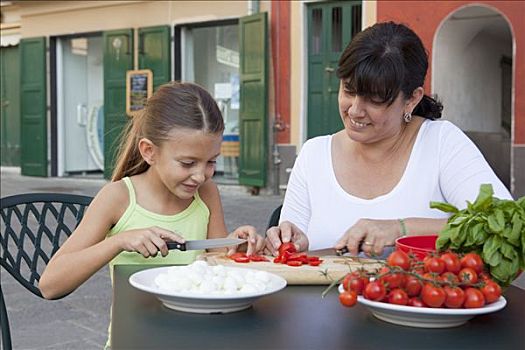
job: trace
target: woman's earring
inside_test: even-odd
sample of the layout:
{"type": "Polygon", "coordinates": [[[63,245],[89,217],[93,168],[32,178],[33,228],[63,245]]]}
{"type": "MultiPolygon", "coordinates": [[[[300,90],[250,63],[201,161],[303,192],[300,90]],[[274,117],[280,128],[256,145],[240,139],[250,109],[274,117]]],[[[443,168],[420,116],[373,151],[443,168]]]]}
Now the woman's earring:
{"type": "Polygon", "coordinates": [[[412,119],[412,114],[409,112],[405,112],[403,116],[405,123],[409,123],[412,119]]]}

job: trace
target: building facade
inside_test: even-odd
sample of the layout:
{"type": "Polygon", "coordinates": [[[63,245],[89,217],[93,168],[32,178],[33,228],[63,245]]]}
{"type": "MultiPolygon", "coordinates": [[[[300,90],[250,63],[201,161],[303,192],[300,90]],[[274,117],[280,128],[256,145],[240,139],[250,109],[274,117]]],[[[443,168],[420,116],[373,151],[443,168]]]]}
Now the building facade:
{"type": "Polygon", "coordinates": [[[421,37],[429,53],[430,68],[424,88],[427,93],[437,94],[445,106],[443,118],[452,121],[466,132],[479,147],[500,178],[517,197],[525,194],[525,122],[524,69],[525,2],[508,1],[423,1],[161,1],[10,1],[2,4],[2,165],[21,166],[23,175],[66,176],[79,173],[102,172],[108,177],[113,166],[115,143],[130,117],[126,115],[126,71],[148,69],[152,72],[154,88],[170,80],[193,81],[207,88],[216,99],[223,113],[226,126],[222,156],[218,165],[218,182],[235,183],[276,192],[284,187],[296,154],[307,138],[336,131],[342,127],[337,107],[338,82],[335,71],[340,53],[357,32],[379,21],[395,21],[407,24],[421,37]]]}

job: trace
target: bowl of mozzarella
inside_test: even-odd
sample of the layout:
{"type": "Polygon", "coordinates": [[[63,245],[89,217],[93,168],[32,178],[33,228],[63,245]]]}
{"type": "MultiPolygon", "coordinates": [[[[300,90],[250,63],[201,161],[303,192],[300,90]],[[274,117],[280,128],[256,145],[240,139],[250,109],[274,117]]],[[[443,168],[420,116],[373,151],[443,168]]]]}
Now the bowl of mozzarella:
{"type": "Polygon", "coordinates": [[[179,311],[195,313],[226,313],[238,311],[248,308],[259,298],[279,291],[286,287],[286,280],[280,276],[264,271],[245,268],[228,267],[221,265],[211,266],[203,261],[195,261],[194,263],[184,266],[176,266],[160,267],[143,270],[130,276],[129,281],[132,286],[140,290],[154,295],[168,308],[179,311]]]}

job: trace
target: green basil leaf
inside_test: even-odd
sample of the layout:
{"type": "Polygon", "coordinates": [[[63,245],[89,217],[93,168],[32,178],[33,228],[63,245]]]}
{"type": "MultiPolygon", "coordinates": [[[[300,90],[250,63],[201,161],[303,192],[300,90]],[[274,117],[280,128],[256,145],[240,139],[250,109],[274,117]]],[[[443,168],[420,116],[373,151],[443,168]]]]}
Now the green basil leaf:
{"type": "Polygon", "coordinates": [[[472,234],[474,241],[475,245],[481,245],[485,242],[487,238],[487,234],[483,228],[484,224],[480,222],[480,223],[475,224],[472,229],[472,234]]]}
{"type": "Polygon", "coordinates": [[[456,213],[460,210],[454,206],[448,203],[439,202],[433,201],[431,201],[430,204],[430,208],[441,210],[441,211],[449,213],[456,213]]]}
{"type": "Polygon", "coordinates": [[[488,208],[492,204],[493,198],[493,189],[491,184],[483,184],[480,186],[480,190],[478,195],[476,199],[473,204],[473,209],[477,211],[484,210],[488,208]]]}
{"type": "Polygon", "coordinates": [[[496,233],[501,233],[504,227],[501,225],[496,215],[494,214],[487,216],[487,218],[488,226],[490,231],[496,233]]]}
{"type": "Polygon", "coordinates": [[[499,249],[500,252],[507,258],[512,260],[516,259],[517,261],[518,257],[518,254],[515,249],[512,245],[508,243],[503,240],[500,248],[499,249]]]}
{"type": "Polygon", "coordinates": [[[449,246],[450,242],[451,229],[448,226],[439,232],[438,238],[436,242],[436,249],[439,251],[447,250],[449,246]]]}
{"type": "Polygon", "coordinates": [[[516,275],[518,270],[518,266],[517,261],[514,261],[504,258],[498,266],[491,267],[490,271],[491,275],[495,277],[498,280],[504,282],[504,286],[510,284],[516,275]]]}
{"type": "Polygon", "coordinates": [[[485,263],[489,264],[490,266],[494,266],[498,265],[501,261],[503,255],[499,252],[499,248],[501,245],[501,239],[497,236],[491,236],[486,242],[483,247],[482,257],[485,263]]]}

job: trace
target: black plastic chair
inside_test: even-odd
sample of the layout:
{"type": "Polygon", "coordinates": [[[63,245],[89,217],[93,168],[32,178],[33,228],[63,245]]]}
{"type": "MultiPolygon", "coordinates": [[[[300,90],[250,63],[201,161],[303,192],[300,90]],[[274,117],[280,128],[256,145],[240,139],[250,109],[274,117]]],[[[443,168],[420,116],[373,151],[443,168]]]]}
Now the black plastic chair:
{"type": "MultiPolygon", "coordinates": [[[[24,287],[38,297],[43,298],[38,286],[38,282],[43,271],[52,256],[80,223],[86,208],[92,202],[92,197],[80,195],[53,193],[31,193],[11,196],[0,199],[1,216],[0,225],[0,265],[8,272],[24,287]]],[[[0,318],[3,350],[12,350],[9,322],[3,294],[0,284],[0,318]]]]}
{"type": "Polygon", "coordinates": [[[267,230],[272,227],[274,226],[278,226],[279,225],[279,221],[282,208],[282,204],[275,208],[271,215],[267,226],[267,230]]]}

